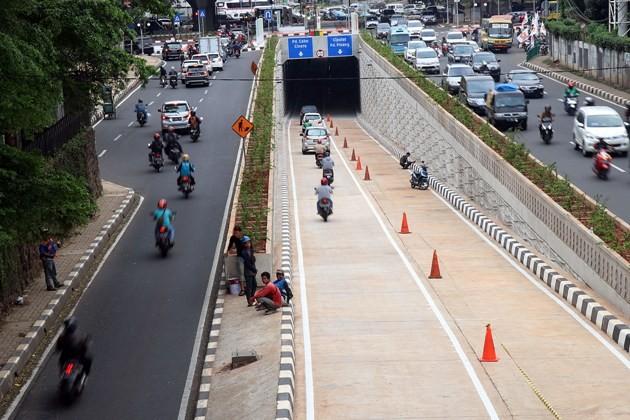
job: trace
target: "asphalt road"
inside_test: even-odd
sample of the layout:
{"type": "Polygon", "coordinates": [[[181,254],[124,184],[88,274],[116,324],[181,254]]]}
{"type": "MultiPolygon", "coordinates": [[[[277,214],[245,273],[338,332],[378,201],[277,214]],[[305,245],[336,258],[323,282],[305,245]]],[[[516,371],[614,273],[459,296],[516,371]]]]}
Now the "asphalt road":
{"type": "Polygon", "coordinates": [[[246,110],[252,82],[220,80],[234,77],[251,78],[250,63],[261,54],[252,52],[227,62],[224,72],[215,72],[217,78],[209,88],[160,88],[157,81],[152,81],[146,89],[139,89],[118,110],[118,119],[102,122],[96,127],[98,153],[106,151],[100,159],[101,177],[132,188],[146,198],[139,212],[80,302],[76,311],[82,330],[92,335],[94,344],[93,370],[84,393],[74,405],[68,407],[60,404],[57,397],[57,356],[48,357],[14,416],[20,419],[177,419],[199,319],[238,149],[239,141],[230,128],[233,121],[246,110]],[[159,130],[159,115],[156,111],[164,100],[187,99],[204,118],[200,142],[193,144],[187,135],[180,141],[196,167],[197,188],[187,201],[177,190],[174,166],[168,162],[160,174],[148,166],[147,147],[153,132],[159,130]],[[153,222],[149,215],[160,197],[168,199],[171,207],[176,211],[176,245],[166,259],[161,259],[153,242],[153,222]],[[151,104],[149,123],[143,128],[136,126],[133,106],[139,97],[151,104]]]}
{"type": "MultiPolygon", "coordinates": [[[[625,221],[630,223],[630,201],[627,194],[630,189],[630,172],[629,161],[628,157],[614,156],[613,167],[606,181],[597,178],[592,171],[592,159],[583,157],[581,152],[573,150],[572,135],[574,118],[565,113],[562,101],[565,84],[547,77],[542,77],[545,88],[545,95],[544,99],[531,98],[528,110],[528,131],[518,133],[516,138],[526,146],[534,156],[546,164],[555,164],[559,174],[567,176],[570,181],[592,198],[600,200],[613,212],[625,221]],[[554,135],[551,144],[545,145],[539,137],[537,115],[543,111],[546,104],[550,104],[556,116],[553,123],[554,135]]],[[[510,70],[520,68],[519,64],[525,60],[525,53],[519,48],[512,48],[508,54],[497,54],[497,58],[501,60],[502,79],[510,70]]],[[[586,96],[592,96],[598,105],[610,106],[619,112],[622,117],[625,110],[620,106],[584,92],[580,92],[580,106],[586,96]]],[[[436,27],[439,40],[446,30],[436,27]]],[[[446,68],[447,60],[442,58],[442,71],[446,68]]]]}

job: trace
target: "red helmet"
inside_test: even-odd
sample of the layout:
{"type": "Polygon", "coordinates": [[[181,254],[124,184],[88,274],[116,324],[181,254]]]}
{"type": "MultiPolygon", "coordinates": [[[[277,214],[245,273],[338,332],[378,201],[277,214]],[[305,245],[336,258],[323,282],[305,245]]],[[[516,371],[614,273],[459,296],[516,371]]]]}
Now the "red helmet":
{"type": "Polygon", "coordinates": [[[162,137],[161,136],[159,132],[155,132],[153,136],[154,140],[158,140],[162,137]]]}
{"type": "Polygon", "coordinates": [[[321,182],[321,185],[328,185],[328,178],[324,177],[323,176],[320,182],[321,182]]]}
{"type": "Polygon", "coordinates": [[[575,86],[575,82],[573,81],[569,81],[568,83],[568,87],[571,88],[575,86]]]}
{"type": "Polygon", "coordinates": [[[167,207],[167,200],[165,199],[160,199],[158,202],[158,208],[162,209],[166,209],[167,207]]]}

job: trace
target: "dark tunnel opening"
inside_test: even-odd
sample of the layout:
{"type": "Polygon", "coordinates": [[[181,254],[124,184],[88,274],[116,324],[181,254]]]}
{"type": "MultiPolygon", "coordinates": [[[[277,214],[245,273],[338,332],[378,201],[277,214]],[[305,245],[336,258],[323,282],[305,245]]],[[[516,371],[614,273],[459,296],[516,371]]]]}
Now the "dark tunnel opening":
{"type": "Polygon", "coordinates": [[[304,105],[316,105],[321,114],[352,115],[360,111],[360,75],[358,58],[354,57],[323,58],[296,60],[288,60],[283,64],[285,113],[299,113],[300,108],[304,105]]]}

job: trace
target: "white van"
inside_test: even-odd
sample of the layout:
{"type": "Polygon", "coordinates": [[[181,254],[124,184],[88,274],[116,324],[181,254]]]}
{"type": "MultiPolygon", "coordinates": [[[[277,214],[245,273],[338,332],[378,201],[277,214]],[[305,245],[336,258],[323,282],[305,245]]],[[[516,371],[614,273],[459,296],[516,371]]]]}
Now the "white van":
{"type": "Polygon", "coordinates": [[[400,3],[391,3],[386,5],[386,9],[389,9],[394,10],[395,14],[403,14],[404,12],[404,5],[400,3]]]}

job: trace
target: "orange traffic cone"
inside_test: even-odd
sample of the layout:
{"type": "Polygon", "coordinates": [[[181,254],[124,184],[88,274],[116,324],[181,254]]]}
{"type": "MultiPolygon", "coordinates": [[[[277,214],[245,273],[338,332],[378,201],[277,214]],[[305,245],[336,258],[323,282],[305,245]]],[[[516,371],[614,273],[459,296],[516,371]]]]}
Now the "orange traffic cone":
{"type": "Polygon", "coordinates": [[[403,212],[402,223],[400,233],[403,234],[407,234],[411,233],[408,226],[407,217],[405,212],[403,212]]]}
{"type": "Polygon", "coordinates": [[[338,136],[339,135],[338,128],[339,127],[335,128],[335,136],[338,136]]]}
{"type": "Polygon", "coordinates": [[[327,114],[326,119],[329,123],[331,119],[330,114],[327,114]]]}
{"type": "Polygon", "coordinates": [[[369,168],[366,164],[364,179],[365,181],[369,181],[371,180],[369,170],[369,168]]]}
{"type": "Polygon", "coordinates": [[[351,157],[350,161],[356,161],[355,151],[353,148],[351,157]]]}
{"type": "Polygon", "coordinates": [[[362,170],[362,166],[360,156],[358,156],[357,159],[356,170],[362,170]]]}
{"type": "Polygon", "coordinates": [[[482,362],[497,362],[498,358],[496,356],[494,344],[492,334],[491,325],[487,323],[486,327],[486,331],[483,351],[482,358],[479,360],[482,362]]]}
{"type": "Polygon", "coordinates": [[[442,278],[440,272],[439,263],[437,253],[434,249],[434,251],[432,260],[431,271],[429,277],[429,279],[440,279],[442,278]]]}
{"type": "Polygon", "coordinates": [[[345,136],[344,139],[343,148],[348,148],[347,140],[345,136]]]}
{"type": "Polygon", "coordinates": [[[331,117],[329,121],[330,127],[331,128],[333,128],[334,127],[333,120],[331,117]]]}

